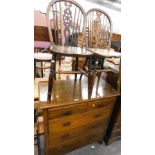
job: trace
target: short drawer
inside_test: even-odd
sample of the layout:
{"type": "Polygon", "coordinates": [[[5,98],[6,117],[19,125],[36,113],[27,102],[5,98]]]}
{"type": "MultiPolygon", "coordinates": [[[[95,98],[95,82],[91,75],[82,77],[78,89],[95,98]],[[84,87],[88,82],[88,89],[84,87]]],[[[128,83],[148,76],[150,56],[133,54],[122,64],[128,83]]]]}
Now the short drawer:
{"type": "Polygon", "coordinates": [[[58,108],[50,109],[48,111],[48,119],[54,119],[63,117],[68,116],[70,116],[76,114],[82,113],[87,111],[87,106],[84,102],[84,104],[80,104],[67,106],[59,107],[58,108]]]}
{"type": "Polygon", "coordinates": [[[111,97],[113,98],[107,98],[100,100],[92,101],[88,103],[88,110],[93,110],[103,108],[109,107],[113,107],[113,106],[116,101],[116,97],[111,97]]]}

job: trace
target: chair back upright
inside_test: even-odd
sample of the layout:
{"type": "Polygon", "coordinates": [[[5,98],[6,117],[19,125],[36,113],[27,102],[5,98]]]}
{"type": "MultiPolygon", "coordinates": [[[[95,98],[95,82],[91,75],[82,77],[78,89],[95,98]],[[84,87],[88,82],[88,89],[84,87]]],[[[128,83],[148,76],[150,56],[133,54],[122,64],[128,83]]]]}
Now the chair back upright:
{"type": "Polygon", "coordinates": [[[47,8],[46,16],[49,35],[51,45],[56,45],[75,46],[81,46],[82,44],[82,38],[84,15],[85,13],[83,8],[77,2],[70,0],[54,0],[50,2],[47,8]]]}
{"type": "Polygon", "coordinates": [[[110,17],[107,13],[102,10],[94,8],[89,10],[88,10],[85,15],[84,20],[84,27],[83,31],[84,37],[83,42],[83,46],[91,48],[99,48],[106,49],[110,50],[111,45],[112,29],[112,22],[110,17]]]}

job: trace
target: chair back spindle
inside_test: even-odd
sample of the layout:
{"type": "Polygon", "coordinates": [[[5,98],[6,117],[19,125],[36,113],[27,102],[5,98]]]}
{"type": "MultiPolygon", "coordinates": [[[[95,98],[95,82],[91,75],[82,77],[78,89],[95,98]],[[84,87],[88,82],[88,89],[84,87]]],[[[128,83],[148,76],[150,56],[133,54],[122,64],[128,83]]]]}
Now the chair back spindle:
{"type": "Polygon", "coordinates": [[[68,0],[54,0],[50,2],[47,9],[47,13],[46,15],[50,41],[51,45],[56,45],[75,46],[82,46],[82,40],[83,34],[82,36],[83,28],[84,14],[85,14],[84,10],[79,4],[74,1],[68,0]]]}
{"type": "Polygon", "coordinates": [[[112,22],[110,17],[107,13],[102,10],[94,8],[95,9],[91,9],[85,14],[84,21],[84,27],[83,31],[84,35],[83,42],[82,41],[83,46],[91,48],[99,48],[106,49],[110,50],[111,44],[111,40],[112,22]]]}

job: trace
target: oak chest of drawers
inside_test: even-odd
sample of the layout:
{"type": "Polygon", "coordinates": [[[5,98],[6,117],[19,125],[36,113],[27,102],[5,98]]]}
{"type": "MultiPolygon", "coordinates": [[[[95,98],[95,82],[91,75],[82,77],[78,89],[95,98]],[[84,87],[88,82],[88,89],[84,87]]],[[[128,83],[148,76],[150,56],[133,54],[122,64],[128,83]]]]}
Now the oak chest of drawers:
{"type": "Polygon", "coordinates": [[[108,97],[110,98],[105,98],[96,100],[92,100],[63,106],[53,107],[48,107],[43,109],[44,122],[45,134],[45,154],[48,155],[59,155],[64,154],[78,148],[89,144],[95,142],[102,142],[107,124],[111,115],[117,97],[108,97]]]}
{"type": "Polygon", "coordinates": [[[76,81],[72,80],[67,80],[61,81],[58,80],[54,81],[52,97],[51,102],[48,103],[46,100],[47,98],[47,83],[44,82],[39,85],[40,88],[39,91],[40,96],[39,97],[41,101],[36,105],[40,110],[39,111],[43,114],[44,124],[45,148],[44,146],[45,155],[62,155],[89,144],[96,142],[102,142],[104,138],[105,133],[114,108],[116,104],[117,99],[120,94],[119,92],[103,79],[101,78],[99,82],[95,81],[92,92],[88,90],[87,79],[79,80],[76,81]]]}

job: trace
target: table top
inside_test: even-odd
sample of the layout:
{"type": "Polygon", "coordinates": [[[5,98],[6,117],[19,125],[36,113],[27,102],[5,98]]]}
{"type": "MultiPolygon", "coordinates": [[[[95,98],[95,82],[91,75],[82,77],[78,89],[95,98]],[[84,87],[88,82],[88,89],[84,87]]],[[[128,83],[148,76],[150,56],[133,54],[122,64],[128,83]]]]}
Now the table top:
{"type": "Polygon", "coordinates": [[[116,52],[112,49],[108,50],[106,49],[92,48],[88,48],[86,49],[92,52],[97,55],[101,56],[102,57],[108,57],[106,58],[111,57],[115,57],[120,58],[121,57],[121,53],[117,52],[116,52]]]}
{"type": "Polygon", "coordinates": [[[88,91],[88,83],[87,79],[77,80],[75,83],[75,80],[58,80],[54,81],[53,89],[50,103],[47,103],[47,99],[48,83],[48,79],[40,81],[37,79],[36,83],[38,83],[38,85],[39,91],[35,94],[39,96],[37,97],[40,98],[39,106],[43,107],[48,105],[49,106],[53,106],[53,107],[62,105],[71,104],[79,102],[84,102],[90,100],[95,100],[105,98],[112,97],[120,95],[121,94],[102,78],[101,77],[98,86],[97,83],[97,78],[95,78],[95,81],[93,87],[91,91],[88,91]],[[91,95],[89,94],[90,92],[91,94],[91,95]],[[91,96],[90,98],[88,97],[91,96]]]}
{"type": "Polygon", "coordinates": [[[68,56],[79,57],[77,56],[82,57],[89,57],[93,55],[94,54],[90,51],[84,48],[79,47],[67,46],[56,45],[52,46],[52,44],[50,47],[51,53],[59,54],[60,55],[68,56]]]}

